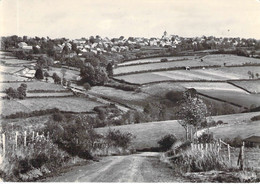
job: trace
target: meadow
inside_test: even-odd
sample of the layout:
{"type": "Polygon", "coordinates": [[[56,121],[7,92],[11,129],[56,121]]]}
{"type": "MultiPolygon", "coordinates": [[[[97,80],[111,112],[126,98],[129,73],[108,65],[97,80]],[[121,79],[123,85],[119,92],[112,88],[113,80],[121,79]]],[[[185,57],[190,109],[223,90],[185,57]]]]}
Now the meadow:
{"type": "MultiPolygon", "coordinates": [[[[110,127],[99,128],[95,129],[98,133],[105,133],[109,128],[119,130],[123,132],[128,132],[132,133],[135,137],[135,138],[132,143],[133,148],[137,149],[141,149],[154,147],[158,147],[157,141],[158,141],[164,136],[168,134],[174,134],[177,138],[182,139],[186,138],[185,137],[185,129],[176,121],[178,120],[171,120],[167,121],[164,121],[144,123],[137,124],[125,125],[110,127]]],[[[228,123],[228,125],[234,125],[232,132],[233,131],[234,132],[234,136],[239,135],[239,132],[236,132],[236,129],[234,127],[238,124],[236,123],[241,123],[241,125],[244,125],[244,129],[249,124],[245,124],[245,122],[250,122],[250,118],[258,114],[259,114],[259,112],[257,113],[251,113],[237,114],[217,116],[212,117],[212,119],[216,121],[221,120],[224,122],[228,123]]],[[[229,134],[227,130],[224,135],[229,136],[229,134]]],[[[256,124],[255,128],[259,128],[259,121],[258,123],[258,127],[256,124]]],[[[257,132],[257,129],[254,129],[254,132],[257,132]]],[[[225,126],[223,126],[223,130],[225,126]]]]}
{"type": "Polygon", "coordinates": [[[255,81],[249,80],[251,81],[232,81],[231,83],[236,85],[252,93],[260,93],[260,80],[253,80],[255,81]]]}
{"type": "MultiPolygon", "coordinates": [[[[66,72],[64,77],[68,80],[76,80],[76,79],[79,75],[79,71],[72,70],[66,69],[65,68],[66,72]]],[[[51,67],[51,68],[48,72],[51,77],[53,74],[54,73],[56,73],[59,77],[63,78],[61,77],[63,76],[61,71],[62,70],[61,68],[51,67]]]]}
{"type": "Polygon", "coordinates": [[[135,65],[139,64],[152,63],[161,62],[161,59],[167,59],[169,61],[187,60],[191,60],[197,58],[194,56],[173,56],[169,57],[157,57],[144,59],[140,59],[136,60],[128,61],[118,64],[118,66],[122,66],[135,65]]]}
{"type": "Polygon", "coordinates": [[[22,100],[1,100],[2,109],[2,115],[6,116],[7,115],[13,114],[19,112],[31,112],[37,110],[43,110],[48,109],[57,108],[62,111],[73,112],[81,113],[82,112],[92,112],[94,107],[104,105],[100,103],[89,99],[76,97],[60,97],[58,98],[29,98],[22,100]]]}
{"type": "Polygon", "coordinates": [[[0,82],[16,82],[18,81],[22,82],[27,81],[29,80],[27,78],[16,75],[9,74],[1,72],[0,73],[0,82]]]}
{"type": "Polygon", "coordinates": [[[14,67],[12,66],[8,66],[0,65],[0,72],[7,73],[15,73],[23,69],[25,68],[21,66],[14,67]]]}
{"type": "Polygon", "coordinates": [[[12,57],[8,56],[4,56],[7,58],[2,58],[1,57],[0,62],[10,65],[15,65],[28,64],[37,62],[35,60],[31,61],[32,60],[25,60],[19,59],[12,57]]]}
{"type": "Polygon", "coordinates": [[[65,89],[60,85],[52,83],[48,83],[40,81],[34,80],[36,81],[30,82],[20,82],[0,83],[0,91],[3,91],[8,88],[11,87],[16,89],[18,87],[23,83],[25,83],[27,86],[27,90],[28,92],[36,90],[49,91],[58,92],[65,91],[69,91],[65,89]]]}

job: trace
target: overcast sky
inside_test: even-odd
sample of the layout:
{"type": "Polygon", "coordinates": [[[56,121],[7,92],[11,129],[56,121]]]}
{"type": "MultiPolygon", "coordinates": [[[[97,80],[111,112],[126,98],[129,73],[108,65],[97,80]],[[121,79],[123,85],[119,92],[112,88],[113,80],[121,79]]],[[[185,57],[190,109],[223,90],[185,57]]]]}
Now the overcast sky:
{"type": "Polygon", "coordinates": [[[133,36],[156,37],[161,37],[165,30],[170,34],[175,34],[189,37],[207,35],[205,36],[230,37],[240,37],[260,39],[260,0],[119,0],[22,0],[0,0],[0,31],[1,35],[15,35],[24,36],[22,35],[58,38],[56,37],[78,38],[99,35],[102,37],[118,37],[122,35],[126,37],[133,36]]]}

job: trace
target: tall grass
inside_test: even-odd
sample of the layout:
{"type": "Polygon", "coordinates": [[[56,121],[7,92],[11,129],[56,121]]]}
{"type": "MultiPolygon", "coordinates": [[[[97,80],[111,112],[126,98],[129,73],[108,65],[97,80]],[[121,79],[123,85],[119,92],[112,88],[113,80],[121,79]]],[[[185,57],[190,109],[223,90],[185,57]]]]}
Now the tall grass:
{"type": "Polygon", "coordinates": [[[174,145],[172,150],[166,153],[167,158],[166,158],[172,167],[177,171],[182,173],[191,172],[201,172],[213,170],[225,170],[231,167],[229,162],[226,157],[218,153],[215,149],[211,150],[191,149],[191,148],[187,142],[183,143],[177,142],[178,146],[174,145]]]}
{"type": "Polygon", "coordinates": [[[16,148],[12,141],[7,143],[5,156],[2,158],[2,162],[0,165],[0,177],[7,181],[32,181],[58,167],[61,166],[70,159],[69,155],[65,152],[58,149],[57,145],[54,144],[49,140],[43,137],[39,137],[24,148],[24,146],[19,146],[16,148]]]}

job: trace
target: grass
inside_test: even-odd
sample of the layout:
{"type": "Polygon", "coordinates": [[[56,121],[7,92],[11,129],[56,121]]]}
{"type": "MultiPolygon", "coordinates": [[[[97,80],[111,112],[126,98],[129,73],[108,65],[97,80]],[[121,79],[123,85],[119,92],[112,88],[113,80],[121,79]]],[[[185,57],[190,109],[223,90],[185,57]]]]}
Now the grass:
{"type": "Polygon", "coordinates": [[[12,57],[6,56],[6,58],[1,58],[0,61],[4,61],[6,65],[7,64],[15,65],[22,64],[28,64],[36,61],[24,60],[19,59],[12,57]]]}
{"type": "Polygon", "coordinates": [[[61,111],[76,112],[78,113],[83,112],[91,112],[95,106],[99,106],[104,104],[102,104],[85,98],[73,97],[62,97],[58,98],[30,98],[23,100],[1,100],[1,104],[2,109],[1,114],[4,115],[8,115],[13,114],[20,111],[25,112],[31,112],[36,110],[40,110],[56,108],[60,109],[61,111]]]}
{"type": "Polygon", "coordinates": [[[172,56],[170,57],[160,57],[150,58],[144,59],[140,59],[129,61],[122,63],[118,64],[118,66],[124,66],[128,65],[141,64],[147,63],[160,62],[162,58],[163,60],[164,58],[168,59],[168,61],[184,60],[188,60],[188,59],[190,60],[195,58],[195,56],[172,56]]]}
{"type": "Polygon", "coordinates": [[[237,65],[241,65],[247,63],[256,63],[260,64],[260,60],[258,59],[251,58],[247,57],[238,56],[234,55],[220,54],[216,54],[218,55],[208,55],[204,57],[203,58],[203,64],[204,62],[211,65],[212,65],[216,64],[221,65],[223,66],[225,62],[226,64],[226,66],[237,65]]]}
{"type": "Polygon", "coordinates": [[[13,75],[1,72],[0,73],[0,82],[7,82],[22,81],[27,81],[27,78],[18,76],[17,75],[13,75]]]}
{"type": "Polygon", "coordinates": [[[18,67],[4,66],[0,64],[0,72],[11,73],[15,73],[23,69],[25,68],[21,66],[18,67]]]}
{"type": "Polygon", "coordinates": [[[0,83],[0,91],[4,91],[6,89],[10,87],[15,88],[15,89],[21,85],[21,83],[25,83],[27,85],[27,89],[28,91],[41,90],[52,91],[56,92],[65,91],[63,92],[68,91],[65,89],[60,85],[52,83],[48,83],[35,80],[36,81],[30,82],[24,82],[16,83],[18,82],[12,83],[0,83]]]}
{"type": "Polygon", "coordinates": [[[254,81],[232,81],[232,83],[251,92],[252,93],[260,93],[260,80],[256,80],[254,81]]]}
{"type": "MultiPolygon", "coordinates": [[[[72,70],[66,69],[65,78],[68,80],[75,80],[79,75],[79,71],[72,70]]],[[[60,77],[62,78],[61,68],[59,68],[51,67],[51,71],[50,69],[48,72],[50,76],[54,75],[52,74],[55,73],[60,77]]]]}
{"type": "Polygon", "coordinates": [[[42,93],[27,93],[27,97],[29,98],[32,97],[30,98],[34,97],[32,98],[43,97],[62,97],[73,96],[73,93],[71,92],[57,92],[59,93],[51,92],[46,92],[42,93]]]}
{"type": "Polygon", "coordinates": [[[219,90],[215,91],[205,91],[201,92],[201,93],[206,95],[212,97],[223,100],[229,102],[239,105],[243,107],[249,108],[252,106],[256,106],[256,107],[260,106],[260,95],[258,94],[248,94],[231,91],[219,90]]]}
{"type": "MultiPolygon", "coordinates": [[[[172,120],[168,121],[164,121],[145,123],[127,125],[115,126],[110,129],[114,129],[119,130],[122,132],[129,132],[133,134],[136,138],[133,141],[133,148],[137,149],[141,149],[155,147],[160,146],[156,143],[159,141],[162,136],[169,134],[173,134],[179,139],[181,139],[185,137],[185,131],[183,127],[175,120],[172,120]]],[[[234,125],[233,127],[233,131],[236,132],[236,129],[234,128],[238,122],[242,123],[245,122],[249,122],[251,117],[255,116],[255,115],[259,114],[259,112],[257,113],[249,113],[237,114],[217,116],[212,117],[213,120],[217,122],[219,120],[221,120],[229,125],[234,125]]],[[[110,128],[104,127],[106,128],[98,128],[95,130],[99,133],[104,133],[110,128]]],[[[229,135],[228,131],[225,131],[224,135],[228,136],[229,135]]],[[[247,123],[245,126],[244,124],[244,130],[248,125],[247,123]]],[[[258,129],[254,129],[255,132],[258,132],[259,127],[258,129]]],[[[225,127],[222,128],[225,129],[225,127]]]]}
{"type": "Polygon", "coordinates": [[[184,60],[184,61],[166,62],[156,63],[137,65],[123,67],[119,67],[114,69],[114,74],[123,74],[133,72],[140,72],[150,70],[154,70],[171,68],[176,67],[183,67],[187,66],[191,67],[196,66],[201,66],[201,67],[205,66],[209,66],[208,64],[202,63],[198,60],[184,60]]]}
{"type": "Polygon", "coordinates": [[[124,105],[130,106],[134,108],[140,109],[142,110],[143,105],[147,99],[151,98],[150,95],[140,92],[128,91],[124,91],[122,90],[109,87],[101,86],[95,86],[97,87],[92,87],[91,90],[88,91],[88,93],[102,97],[104,97],[110,99],[115,102],[117,102],[121,104],[126,104],[124,105]]]}

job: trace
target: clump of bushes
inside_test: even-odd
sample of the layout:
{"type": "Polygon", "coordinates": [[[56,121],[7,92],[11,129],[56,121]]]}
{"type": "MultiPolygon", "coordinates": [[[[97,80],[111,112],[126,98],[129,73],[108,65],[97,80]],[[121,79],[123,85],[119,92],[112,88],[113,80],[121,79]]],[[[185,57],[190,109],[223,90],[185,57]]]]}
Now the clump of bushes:
{"type": "Polygon", "coordinates": [[[132,134],[128,132],[120,132],[119,130],[109,129],[106,135],[106,140],[110,146],[126,148],[129,147],[132,140],[134,138],[132,134]]]}
{"type": "Polygon", "coordinates": [[[0,177],[7,181],[34,181],[43,175],[53,170],[58,167],[62,166],[64,162],[68,161],[70,159],[69,155],[65,152],[58,149],[57,145],[53,144],[53,142],[43,137],[37,137],[34,141],[27,145],[27,147],[20,146],[19,145],[15,151],[13,150],[14,142],[7,141],[8,145],[6,148],[6,153],[2,163],[0,167],[0,177]]]}
{"type": "Polygon", "coordinates": [[[7,99],[17,98],[20,99],[24,99],[26,96],[27,85],[24,83],[23,83],[16,89],[14,89],[11,87],[5,90],[5,92],[7,95],[7,99]]]}
{"type": "Polygon", "coordinates": [[[162,151],[166,151],[170,149],[172,146],[177,140],[177,139],[173,134],[169,134],[167,135],[166,135],[159,140],[158,143],[162,151]]]}
{"type": "Polygon", "coordinates": [[[109,83],[104,86],[112,87],[118,89],[120,89],[126,91],[134,91],[138,90],[138,87],[133,85],[125,84],[113,83],[109,83]]]}

